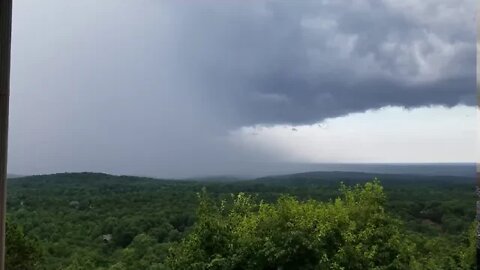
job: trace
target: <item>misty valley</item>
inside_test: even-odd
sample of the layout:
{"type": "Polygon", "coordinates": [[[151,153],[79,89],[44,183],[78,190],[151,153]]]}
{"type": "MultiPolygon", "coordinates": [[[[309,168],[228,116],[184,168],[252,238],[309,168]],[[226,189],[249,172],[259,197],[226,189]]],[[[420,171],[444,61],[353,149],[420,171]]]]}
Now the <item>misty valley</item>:
{"type": "Polygon", "coordinates": [[[8,187],[7,269],[251,269],[474,269],[475,261],[474,193],[473,184],[474,178],[467,176],[442,176],[341,172],[314,172],[244,180],[215,178],[196,180],[169,180],[90,173],[69,173],[11,178],[8,187]]]}

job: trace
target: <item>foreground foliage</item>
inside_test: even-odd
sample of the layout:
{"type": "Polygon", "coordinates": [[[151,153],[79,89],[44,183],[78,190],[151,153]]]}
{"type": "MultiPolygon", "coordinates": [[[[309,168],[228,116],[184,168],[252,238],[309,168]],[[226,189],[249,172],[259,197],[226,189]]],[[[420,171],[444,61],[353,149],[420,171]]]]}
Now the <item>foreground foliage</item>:
{"type": "MultiPolygon", "coordinates": [[[[217,204],[209,198],[205,192],[201,194],[197,221],[191,234],[173,249],[166,263],[173,269],[422,269],[442,267],[416,250],[416,246],[410,235],[403,230],[400,222],[387,214],[384,208],[386,198],[382,188],[377,181],[352,188],[342,187],[342,196],[333,201],[325,203],[312,200],[301,202],[290,196],[282,196],[277,203],[269,204],[261,201],[257,203],[252,197],[241,193],[233,198],[233,202],[228,206],[226,201],[217,204]]],[[[448,269],[473,269],[472,247],[467,244],[449,257],[452,261],[448,269]]]]}
{"type": "Polygon", "coordinates": [[[12,223],[7,221],[6,232],[6,264],[5,266],[7,270],[31,270],[40,269],[41,265],[42,256],[42,252],[40,247],[38,243],[32,239],[26,237],[21,228],[12,223]]]}
{"type": "Polygon", "coordinates": [[[17,223],[23,232],[21,238],[36,239],[43,259],[39,264],[40,269],[127,269],[177,269],[190,258],[197,257],[197,268],[217,269],[221,267],[268,267],[273,262],[288,269],[293,257],[287,254],[300,254],[294,263],[315,266],[319,257],[326,255],[328,260],[338,260],[339,267],[344,259],[354,254],[357,265],[380,263],[377,258],[385,258],[384,263],[395,254],[401,255],[389,269],[409,263],[413,270],[418,265],[424,269],[470,269],[474,248],[468,248],[475,238],[473,226],[475,197],[470,178],[378,175],[384,189],[380,197],[377,183],[372,183],[366,194],[373,199],[367,202],[358,194],[365,194],[366,187],[338,189],[340,179],[350,186],[364,184],[366,179],[372,179],[375,175],[348,173],[331,173],[272,178],[238,182],[172,181],[88,173],[35,176],[9,180],[8,193],[8,215],[12,225],[17,223]],[[189,252],[188,246],[196,243],[208,243],[208,249],[189,252]],[[373,206],[361,209],[347,199],[347,194],[356,201],[373,206]],[[191,240],[195,235],[219,240],[199,242],[191,240]],[[342,252],[334,253],[330,250],[322,250],[319,246],[327,244],[342,252]],[[220,244],[230,240],[236,249],[220,244]],[[365,246],[371,240],[370,247],[378,245],[374,251],[365,246]],[[258,258],[250,265],[240,263],[258,258]],[[204,186],[208,192],[208,196],[201,191],[204,186]],[[383,250],[385,242],[390,244],[383,250]]]}

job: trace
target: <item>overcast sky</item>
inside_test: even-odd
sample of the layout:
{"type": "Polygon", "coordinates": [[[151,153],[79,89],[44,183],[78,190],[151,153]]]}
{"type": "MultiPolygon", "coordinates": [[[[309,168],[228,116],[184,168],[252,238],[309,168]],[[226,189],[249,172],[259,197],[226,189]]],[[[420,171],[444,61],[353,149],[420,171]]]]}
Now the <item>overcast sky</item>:
{"type": "Polygon", "coordinates": [[[476,57],[475,0],[439,0],[265,1],[261,0],[241,1],[75,0],[16,0],[14,4],[9,169],[11,173],[30,174],[71,171],[99,171],[112,173],[175,177],[211,174],[247,173],[271,162],[474,162],[476,157],[475,61],[476,57]]]}

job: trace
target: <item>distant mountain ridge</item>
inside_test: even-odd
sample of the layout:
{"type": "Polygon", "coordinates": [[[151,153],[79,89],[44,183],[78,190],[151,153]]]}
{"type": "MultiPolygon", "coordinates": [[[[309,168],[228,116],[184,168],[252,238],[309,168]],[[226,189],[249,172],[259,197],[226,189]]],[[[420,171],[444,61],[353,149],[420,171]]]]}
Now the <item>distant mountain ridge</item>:
{"type": "Polygon", "coordinates": [[[169,183],[179,182],[214,183],[249,183],[291,185],[304,185],[317,184],[320,182],[337,184],[341,181],[347,184],[364,182],[372,180],[376,178],[384,183],[391,182],[418,182],[422,181],[429,182],[446,182],[469,183],[475,184],[475,177],[463,176],[438,176],[415,174],[397,174],[375,173],[356,172],[334,171],[318,171],[316,172],[307,172],[291,174],[267,176],[248,180],[231,177],[224,177],[218,176],[190,179],[166,179],[132,176],[119,176],[102,173],[85,172],[79,173],[63,173],[17,177],[9,177],[18,181],[29,181],[33,180],[46,183],[67,183],[71,181],[79,181],[86,184],[91,183],[112,183],[112,182],[137,184],[158,182],[169,183]]]}
{"type": "Polygon", "coordinates": [[[7,178],[9,179],[13,178],[17,178],[24,177],[22,175],[12,174],[7,174],[7,178]]]}
{"type": "Polygon", "coordinates": [[[414,163],[410,164],[404,163],[317,163],[285,163],[268,162],[259,164],[252,164],[252,170],[239,169],[235,171],[225,172],[220,172],[213,174],[199,175],[189,176],[188,179],[210,178],[214,176],[233,176],[242,179],[251,179],[275,175],[283,175],[294,174],[302,172],[331,172],[335,171],[342,172],[357,172],[389,174],[405,174],[420,175],[443,176],[474,176],[477,169],[475,163],[414,163]]]}
{"type": "Polygon", "coordinates": [[[225,175],[215,175],[211,176],[206,176],[196,177],[186,178],[182,180],[199,181],[205,181],[224,182],[235,182],[245,180],[249,180],[253,178],[250,178],[244,177],[225,175]]]}
{"type": "Polygon", "coordinates": [[[418,181],[442,181],[471,183],[474,184],[475,176],[448,176],[434,175],[412,174],[399,174],[377,173],[356,172],[334,171],[326,172],[320,171],[318,172],[308,172],[274,176],[269,176],[257,178],[252,180],[261,183],[295,184],[311,184],[319,181],[330,182],[335,182],[342,181],[346,183],[368,181],[377,178],[382,182],[397,181],[411,182],[418,181]]]}

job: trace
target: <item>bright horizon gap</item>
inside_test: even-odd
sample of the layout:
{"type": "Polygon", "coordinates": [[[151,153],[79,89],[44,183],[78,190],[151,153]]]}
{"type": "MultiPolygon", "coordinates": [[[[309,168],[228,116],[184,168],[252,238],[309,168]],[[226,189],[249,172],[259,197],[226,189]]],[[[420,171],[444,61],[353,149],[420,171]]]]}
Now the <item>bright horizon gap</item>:
{"type": "Polygon", "coordinates": [[[414,163],[477,163],[480,159],[480,154],[474,146],[478,142],[480,133],[476,131],[478,123],[478,109],[472,106],[458,105],[450,108],[435,106],[407,109],[401,107],[389,106],[360,113],[354,113],[340,117],[330,118],[318,123],[307,125],[277,125],[244,127],[232,132],[235,141],[240,141],[239,146],[257,149],[265,153],[269,153],[273,156],[289,157],[281,161],[309,163],[414,163]]]}

